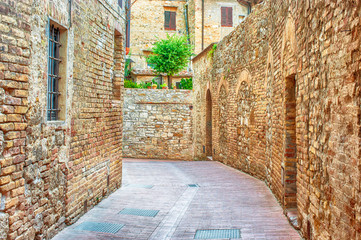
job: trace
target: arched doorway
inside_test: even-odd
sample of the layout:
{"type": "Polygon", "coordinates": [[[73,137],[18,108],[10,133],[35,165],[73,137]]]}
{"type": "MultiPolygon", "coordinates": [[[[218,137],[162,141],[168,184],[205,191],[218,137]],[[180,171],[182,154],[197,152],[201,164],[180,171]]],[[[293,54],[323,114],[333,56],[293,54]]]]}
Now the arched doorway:
{"type": "Polygon", "coordinates": [[[227,121],[228,119],[228,104],[227,100],[228,96],[227,92],[226,87],[222,84],[219,91],[218,98],[218,104],[219,109],[218,114],[218,127],[219,139],[218,137],[219,143],[219,160],[225,163],[227,163],[228,147],[228,140],[229,142],[228,135],[227,121]]]}
{"type": "Polygon", "coordinates": [[[297,200],[296,202],[297,188],[296,180],[297,178],[297,157],[296,134],[296,82],[295,75],[291,75],[286,78],[285,88],[286,86],[285,93],[285,138],[284,161],[284,165],[282,169],[283,183],[285,189],[284,204],[287,209],[293,208],[297,208],[297,200]]]}
{"type": "Polygon", "coordinates": [[[211,93],[209,89],[208,90],[206,96],[206,156],[212,156],[212,102],[211,93]]]}
{"type": "Polygon", "coordinates": [[[250,122],[253,109],[254,105],[253,93],[252,86],[247,83],[247,81],[242,81],[239,87],[237,95],[237,130],[238,150],[238,154],[239,162],[240,166],[243,171],[249,172],[251,166],[250,161],[250,122]]]}

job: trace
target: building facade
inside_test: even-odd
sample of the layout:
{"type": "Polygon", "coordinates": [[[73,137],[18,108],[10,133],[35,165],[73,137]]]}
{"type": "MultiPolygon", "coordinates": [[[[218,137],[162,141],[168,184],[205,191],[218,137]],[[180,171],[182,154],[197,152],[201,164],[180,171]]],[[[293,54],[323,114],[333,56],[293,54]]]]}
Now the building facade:
{"type": "Polygon", "coordinates": [[[251,11],[254,4],[250,1],[222,0],[224,1],[214,0],[189,0],[187,4],[189,11],[189,26],[192,44],[195,46],[195,54],[199,53],[204,49],[211,44],[219,41],[228,34],[233,31],[233,29],[247,17],[251,11]]]}
{"type": "Polygon", "coordinates": [[[124,58],[125,53],[123,45],[125,23],[124,12],[119,0],[73,1],[64,0],[48,1],[4,1],[0,2],[0,185],[0,239],[49,239],[68,224],[75,222],[80,216],[120,186],[121,182],[122,97],[124,58]]]}
{"type": "MultiPolygon", "coordinates": [[[[132,66],[132,76],[137,82],[142,81],[149,81],[156,76],[146,61],[146,57],[150,54],[154,43],[159,39],[164,39],[168,35],[179,34],[188,36],[191,44],[195,45],[195,53],[199,53],[203,48],[214,42],[217,42],[232,31],[240,22],[244,20],[249,13],[251,9],[252,4],[247,1],[239,2],[235,0],[222,1],[214,0],[210,1],[192,0],[169,1],[137,0],[131,7],[130,32],[130,57],[133,61],[132,66]]],[[[192,76],[190,67],[173,78],[173,82],[178,82],[182,78],[187,78],[192,76]]]]}

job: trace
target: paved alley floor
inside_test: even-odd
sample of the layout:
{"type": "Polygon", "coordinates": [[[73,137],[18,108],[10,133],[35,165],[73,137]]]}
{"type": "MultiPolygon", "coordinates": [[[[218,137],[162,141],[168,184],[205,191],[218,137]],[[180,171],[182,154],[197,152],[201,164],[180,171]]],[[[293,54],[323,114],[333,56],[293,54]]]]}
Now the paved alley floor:
{"type": "Polygon", "coordinates": [[[54,240],[87,239],[152,239],[156,240],[175,239],[185,240],[194,239],[301,239],[298,233],[290,226],[279,205],[270,191],[263,182],[248,175],[217,162],[207,161],[198,161],[194,162],[149,160],[123,159],[123,183],[121,188],[100,203],[83,216],[74,224],[68,227],[55,236],[54,240]]]}

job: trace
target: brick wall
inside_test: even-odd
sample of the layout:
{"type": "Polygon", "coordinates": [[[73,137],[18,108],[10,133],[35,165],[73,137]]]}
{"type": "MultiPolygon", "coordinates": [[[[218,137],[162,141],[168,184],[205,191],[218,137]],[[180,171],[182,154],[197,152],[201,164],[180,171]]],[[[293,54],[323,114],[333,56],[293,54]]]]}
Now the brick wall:
{"type": "Polygon", "coordinates": [[[305,239],[359,239],[361,234],[360,195],[361,166],[360,145],[360,52],[360,4],[352,1],[333,2],[325,1],[298,3],[291,1],[268,0],[254,8],[253,13],[230,34],[219,43],[213,57],[207,56],[211,48],[205,50],[193,60],[195,76],[194,146],[195,156],[199,159],[205,159],[206,155],[202,151],[202,146],[212,146],[211,152],[214,158],[264,180],[288,214],[293,211],[297,212],[299,226],[305,239]],[[207,144],[207,115],[211,109],[212,142],[207,144]],[[207,101],[207,92],[209,90],[211,102],[207,101]]]}
{"type": "Polygon", "coordinates": [[[121,185],[121,136],[122,112],[121,108],[123,81],[124,52],[122,42],[124,23],[117,9],[116,1],[72,1],[71,7],[68,0],[55,1],[4,1],[0,3],[0,29],[1,33],[0,44],[0,144],[0,239],[49,239],[68,224],[72,223],[104,197],[121,185]],[[49,20],[64,27],[67,43],[63,45],[62,65],[67,67],[60,79],[63,90],[61,94],[65,101],[61,108],[64,118],[59,121],[47,122],[48,46],[49,20]],[[118,46],[113,42],[118,38],[118,46]]]}
{"type": "Polygon", "coordinates": [[[123,30],[124,26],[121,16],[113,12],[106,11],[100,1],[93,3],[81,0],[74,11],[87,11],[82,14],[74,15],[74,38],[78,40],[74,48],[74,69],[72,118],[71,123],[69,163],[67,201],[66,215],[70,223],[75,222],[80,215],[99,202],[102,198],[121,186],[121,170],[122,111],[121,107],[122,101],[122,81],[124,65],[124,49],[118,49],[123,46],[123,38],[117,35],[124,36],[123,30]],[[91,3],[91,8],[87,7],[91,3]]]}
{"type": "Polygon", "coordinates": [[[0,3],[0,32],[1,36],[0,41],[0,238],[5,240],[8,236],[14,239],[17,235],[17,231],[25,236],[33,236],[32,230],[25,227],[28,220],[26,208],[30,205],[26,203],[25,191],[25,181],[23,173],[24,166],[26,163],[26,151],[25,147],[27,132],[26,112],[28,111],[28,102],[30,70],[30,31],[31,29],[29,24],[32,5],[13,1],[13,6],[9,6],[9,1],[0,3]],[[18,13],[14,12],[15,7],[21,9],[18,13]]]}
{"type": "Polygon", "coordinates": [[[123,127],[124,131],[123,140],[123,157],[140,158],[170,159],[187,160],[193,160],[192,135],[192,91],[186,90],[126,89],[124,97],[124,122],[123,127]]]}

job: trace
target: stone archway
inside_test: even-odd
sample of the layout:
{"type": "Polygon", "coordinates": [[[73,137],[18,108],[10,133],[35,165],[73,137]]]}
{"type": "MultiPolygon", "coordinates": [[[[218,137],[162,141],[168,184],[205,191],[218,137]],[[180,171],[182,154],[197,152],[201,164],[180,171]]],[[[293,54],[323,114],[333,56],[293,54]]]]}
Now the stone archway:
{"type": "Polygon", "coordinates": [[[285,128],[284,165],[283,172],[283,182],[285,190],[285,197],[284,202],[286,208],[297,208],[297,202],[295,201],[297,192],[296,180],[297,174],[297,157],[296,134],[296,92],[295,85],[296,87],[295,75],[291,75],[285,78],[285,84],[285,124],[284,122],[285,128]]]}
{"type": "Polygon", "coordinates": [[[241,169],[247,172],[250,170],[250,156],[251,122],[254,117],[253,109],[254,107],[254,98],[253,93],[252,86],[249,82],[249,73],[245,71],[241,73],[240,83],[237,90],[237,132],[238,152],[238,156],[241,169]]]}
{"type": "Polygon", "coordinates": [[[274,116],[273,118],[274,110],[274,86],[273,63],[273,54],[271,48],[268,53],[268,58],[267,63],[265,83],[266,101],[267,105],[266,106],[266,115],[265,124],[266,128],[265,135],[265,143],[266,147],[265,151],[266,167],[266,180],[270,188],[273,189],[273,181],[276,179],[273,179],[274,170],[273,157],[273,141],[274,133],[273,122],[274,116]]]}
{"type": "Polygon", "coordinates": [[[297,105],[296,104],[296,53],[296,41],[295,24],[292,18],[290,16],[286,22],[282,45],[281,63],[284,82],[284,108],[283,112],[284,118],[284,137],[283,156],[282,169],[281,167],[282,184],[284,189],[283,194],[283,202],[285,209],[297,209],[297,170],[298,166],[297,157],[296,128],[297,105]]]}
{"type": "Polygon", "coordinates": [[[206,95],[206,156],[212,156],[212,99],[210,89],[208,89],[206,95]]]}
{"type": "Polygon", "coordinates": [[[228,143],[227,145],[228,140],[227,125],[227,108],[228,104],[227,99],[227,92],[226,88],[223,84],[220,88],[219,93],[219,118],[218,116],[219,122],[219,153],[221,160],[225,160],[227,155],[227,149],[228,143]]]}

